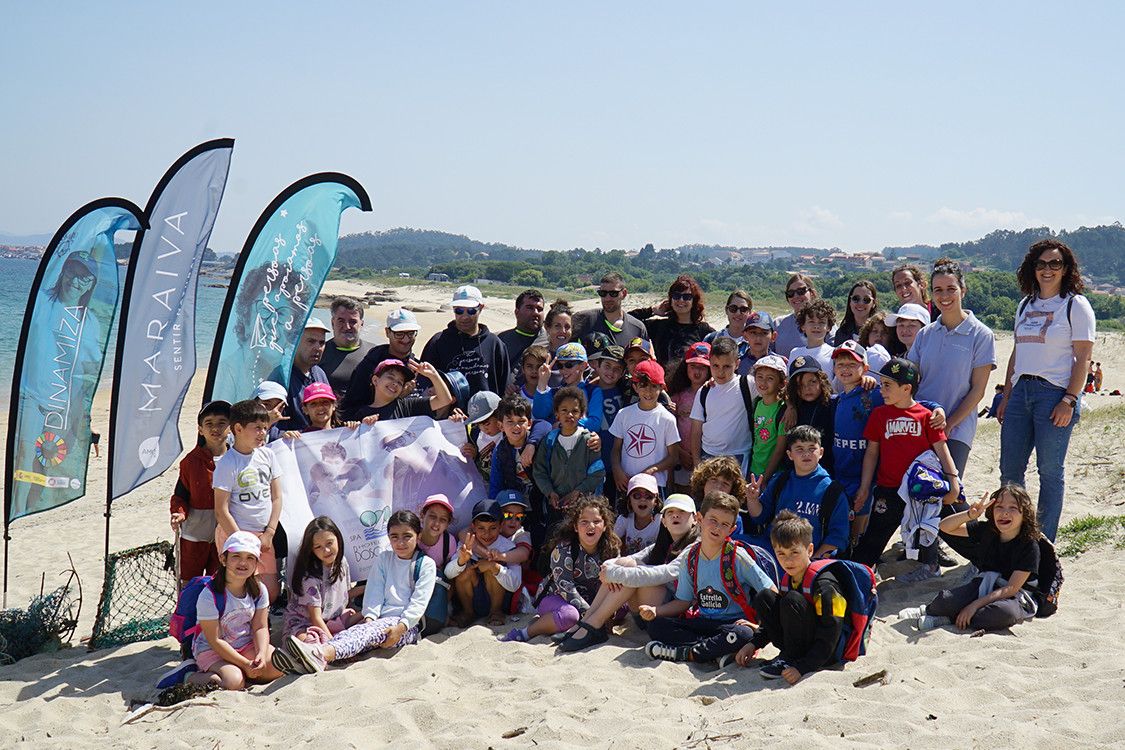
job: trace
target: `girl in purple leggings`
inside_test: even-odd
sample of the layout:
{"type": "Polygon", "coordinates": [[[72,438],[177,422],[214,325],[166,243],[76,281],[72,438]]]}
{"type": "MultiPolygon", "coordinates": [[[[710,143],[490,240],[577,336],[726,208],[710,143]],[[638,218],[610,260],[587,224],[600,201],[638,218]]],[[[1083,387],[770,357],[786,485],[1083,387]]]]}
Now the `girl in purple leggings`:
{"type": "Polygon", "coordinates": [[[501,639],[507,641],[526,641],[535,636],[565,632],[575,625],[596,595],[601,584],[599,576],[602,563],[620,554],[621,543],[619,537],[613,532],[614,516],[605,498],[597,495],[582,495],[568,510],[565,520],[559,525],[547,546],[550,551],[550,571],[540,590],[537,601],[537,616],[527,627],[513,629],[501,639]]]}

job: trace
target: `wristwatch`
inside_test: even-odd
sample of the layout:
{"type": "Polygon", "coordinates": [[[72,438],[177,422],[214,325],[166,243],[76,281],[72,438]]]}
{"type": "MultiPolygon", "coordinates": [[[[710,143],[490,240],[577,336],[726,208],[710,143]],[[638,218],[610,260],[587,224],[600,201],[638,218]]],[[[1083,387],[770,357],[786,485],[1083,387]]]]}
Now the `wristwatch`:
{"type": "Polygon", "coordinates": [[[1062,397],[1062,401],[1066,402],[1073,408],[1075,407],[1078,399],[1078,397],[1069,393],[1067,393],[1062,397]]]}

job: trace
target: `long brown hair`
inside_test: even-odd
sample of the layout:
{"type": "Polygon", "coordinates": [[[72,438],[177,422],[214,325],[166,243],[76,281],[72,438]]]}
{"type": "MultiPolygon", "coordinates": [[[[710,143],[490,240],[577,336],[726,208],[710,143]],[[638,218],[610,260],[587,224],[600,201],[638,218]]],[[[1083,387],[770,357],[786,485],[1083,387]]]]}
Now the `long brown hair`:
{"type": "Polygon", "coordinates": [[[329,583],[336,583],[342,574],[342,568],[344,557],[344,538],[338,526],[327,516],[319,516],[311,521],[306,527],[299,550],[295,560],[291,581],[293,591],[300,591],[302,582],[305,577],[314,577],[319,578],[324,575],[323,564],[313,551],[314,538],[317,533],[323,531],[331,533],[336,537],[337,547],[337,556],[330,572],[329,583]]]}
{"type": "Polygon", "coordinates": [[[1081,294],[1084,290],[1084,283],[1081,277],[1078,261],[1073,251],[1062,241],[1052,238],[1048,238],[1036,242],[1031,245],[1017,272],[1017,277],[1022,293],[1026,296],[1038,295],[1039,290],[1035,272],[1035,263],[1044,252],[1051,249],[1060,250],[1064,264],[1060,295],[1064,297],[1070,294],[1081,294]]]}
{"type": "Polygon", "coordinates": [[[854,314],[850,305],[852,296],[857,288],[863,288],[870,292],[872,299],[872,306],[868,314],[868,321],[879,310],[877,292],[874,283],[867,279],[863,279],[853,284],[848,293],[845,303],[845,313],[840,326],[840,330],[847,331],[855,330],[858,334],[859,328],[856,323],[854,314]]]}
{"type": "Polygon", "coordinates": [[[668,291],[668,302],[671,306],[671,295],[675,292],[689,292],[693,297],[691,312],[691,320],[692,324],[703,322],[705,318],[705,306],[702,289],[692,276],[685,274],[681,274],[671,284],[668,291]]]}
{"type": "Polygon", "coordinates": [[[926,282],[925,276],[921,269],[916,265],[912,264],[903,264],[894,268],[892,272],[892,291],[894,288],[894,278],[898,273],[903,272],[908,273],[917,283],[921,290],[923,302],[927,304],[930,302],[929,286],[926,282]]]}
{"type": "MultiPolygon", "coordinates": [[[[990,499],[997,502],[1002,495],[1007,494],[1015,500],[1022,516],[1021,528],[1017,538],[1022,541],[1038,541],[1040,534],[1035,506],[1029,494],[1023,486],[1012,483],[1006,483],[991,494],[990,499]]],[[[992,530],[999,533],[991,514],[991,505],[986,513],[987,521],[992,530]]],[[[1031,571],[1034,576],[1038,571],[1031,571]]]]}
{"type": "Polygon", "coordinates": [[[558,545],[564,542],[569,543],[573,554],[577,554],[577,549],[580,544],[576,527],[579,519],[583,511],[590,508],[597,510],[603,521],[605,529],[598,543],[596,554],[600,560],[605,561],[618,555],[621,550],[621,541],[614,531],[615,514],[611,509],[606,498],[600,495],[583,494],[568,508],[564,519],[555,530],[545,548],[545,553],[549,556],[558,545]]]}

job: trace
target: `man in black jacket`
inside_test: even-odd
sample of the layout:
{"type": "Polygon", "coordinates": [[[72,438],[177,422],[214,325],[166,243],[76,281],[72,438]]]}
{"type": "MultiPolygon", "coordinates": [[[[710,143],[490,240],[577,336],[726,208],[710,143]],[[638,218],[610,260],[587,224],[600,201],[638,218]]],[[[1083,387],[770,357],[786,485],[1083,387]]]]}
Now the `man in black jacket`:
{"type": "MultiPolygon", "coordinates": [[[[446,328],[433,336],[424,347],[421,358],[443,372],[456,371],[463,373],[469,385],[469,396],[485,390],[503,394],[509,376],[510,366],[507,349],[500,339],[479,322],[480,313],[484,306],[483,296],[477,287],[465,285],[457,288],[452,299],[454,319],[446,328]]],[[[463,410],[468,405],[458,403],[463,410]]]]}

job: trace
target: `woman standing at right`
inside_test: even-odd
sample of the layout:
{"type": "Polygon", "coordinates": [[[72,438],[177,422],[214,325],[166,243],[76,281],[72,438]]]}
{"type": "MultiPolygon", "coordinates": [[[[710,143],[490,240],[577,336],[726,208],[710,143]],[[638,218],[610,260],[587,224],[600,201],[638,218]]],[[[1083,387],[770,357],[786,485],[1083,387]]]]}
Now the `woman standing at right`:
{"type": "Polygon", "coordinates": [[[1053,541],[1057,533],[1065,489],[1064,463],[1070,436],[1080,414],[1079,400],[1092,352],[1096,321],[1090,302],[1080,293],[1085,289],[1074,252],[1064,243],[1055,239],[1045,239],[1032,244],[1016,275],[1024,296],[1016,311],[1014,349],[1008,363],[1004,393],[998,412],[1001,429],[1000,481],[1022,485],[1031,451],[1035,450],[1040,483],[1037,512],[1041,531],[1053,541]]]}

